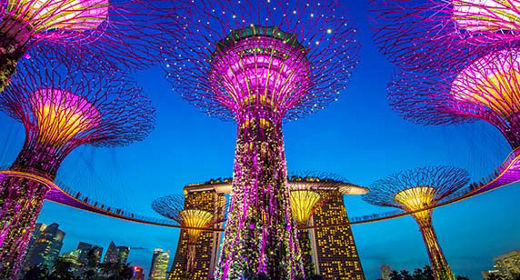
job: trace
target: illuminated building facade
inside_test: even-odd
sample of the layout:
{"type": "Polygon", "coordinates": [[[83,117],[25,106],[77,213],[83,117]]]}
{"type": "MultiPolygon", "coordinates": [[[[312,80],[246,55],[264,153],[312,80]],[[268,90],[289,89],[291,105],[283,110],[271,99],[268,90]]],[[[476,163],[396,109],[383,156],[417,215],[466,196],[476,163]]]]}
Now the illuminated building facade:
{"type": "Polygon", "coordinates": [[[163,251],[163,250],[159,248],[154,250],[149,276],[149,280],[162,280],[166,279],[167,268],[169,261],[169,251],[163,251]]]}
{"type": "MultiPolygon", "coordinates": [[[[229,193],[231,186],[231,179],[216,179],[205,183],[191,184],[187,185],[184,189],[185,196],[185,208],[194,209],[198,209],[210,212],[218,219],[223,220],[225,211],[225,193],[229,193]]],[[[218,259],[222,232],[202,232],[196,244],[196,256],[193,275],[188,275],[194,279],[205,280],[213,276],[218,259]]],[[[188,249],[188,241],[189,239],[187,231],[182,231],[181,234],[168,280],[182,280],[186,278],[187,264],[187,260],[186,256],[188,249]]],[[[223,223],[215,223],[214,228],[223,228],[223,223]]]]}
{"type": "Polygon", "coordinates": [[[63,240],[65,236],[65,232],[61,231],[57,223],[53,223],[38,233],[38,235],[35,240],[26,257],[25,266],[27,269],[33,266],[37,265],[42,264],[50,268],[53,266],[55,260],[59,255],[63,244],[63,240]]]}
{"type": "Polygon", "coordinates": [[[512,280],[515,274],[520,274],[520,250],[515,250],[499,256],[498,256],[493,259],[495,266],[501,273],[503,275],[512,280]]]}
{"type": "Polygon", "coordinates": [[[78,245],[77,249],[81,250],[81,252],[79,256],[78,261],[83,264],[86,265],[88,264],[89,254],[90,250],[94,250],[95,260],[96,264],[99,264],[101,261],[101,257],[103,250],[103,248],[99,246],[92,245],[88,243],[83,242],[79,242],[78,245]]]}
{"type": "Polygon", "coordinates": [[[349,222],[344,203],[343,194],[339,191],[319,191],[323,194],[332,196],[329,200],[316,211],[312,219],[314,224],[317,228],[310,230],[312,252],[314,265],[316,272],[326,280],[364,280],[365,277],[350,226],[334,227],[318,227],[320,226],[334,224],[344,224],[349,222]]]}
{"type": "Polygon", "coordinates": [[[108,248],[104,258],[104,263],[126,263],[128,257],[129,251],[129,247],[125,246],[116,246],[116,245],[112,240],[108,248]]]}

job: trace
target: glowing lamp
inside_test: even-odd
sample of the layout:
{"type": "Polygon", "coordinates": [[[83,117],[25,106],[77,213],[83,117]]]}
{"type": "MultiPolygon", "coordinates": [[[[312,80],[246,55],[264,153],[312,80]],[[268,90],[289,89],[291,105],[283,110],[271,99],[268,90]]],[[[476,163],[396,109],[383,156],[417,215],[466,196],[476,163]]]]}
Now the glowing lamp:
{"type": "Polygon", "coordinates": [[[453,3],[453,19],[458,28],[472,32],[495,31],[518,30],[520,22],[520,11],[519,13],[520,4],[518,1],[500,0],[455,0],[453,3]]]}
{"type": "MultiPolygon", "coordinates": [[[[207,211],[199,210],[184,210],[180,212],[180,217],[182,220],[182,225],[187,227],[191,227],[200,228],[207,227],[213,219],[213,214],[207,211]]],[[[202,231],[203,230],[197,229],[187,229],[188,236],[193,239],[197,239],[202,231]]]]}
{"type": "Polygon", "coordinates": [[[41,89],[32,94],[30,101],[39,132],[39,140],[42,142],[57,145],[63,144],[75,136],[83,132],[89,131],[99,126],[101,122],[101,114],[93,105],[83,98],[66,91],[51,89],[41,89]]]}
{"type": "Polygon", "coordinates": [[[310,218],[317,204],[320,200],[320,194],[316,192],[305,190],[290,191],[290,201],[292,212],[294,218],[298,224],[306,224],[310,218]]]}
{"type": "Polygon", "coordinates": [[[70,31],[82,31],[92,29],[96,29],[101,23],[107,19],[108,12],[108,8],[110,4],[108,0],[8,0],[7,10],[15,20],[28,23],[35,32],[43,32],[55,29],[64,29],[70,31]]]}
{"type": "MultiPolygon", "coordinates": [[[[434,199],[436,193],[436,189],[432,187],[414,187],[398,192],[395,196],[395,200],[400,203],[410,211],[414,211],[430,206],[434,199]]],[[[414,216],[420,220],[428,220],[430,217],[429,210],[419,211],[420,212],[413,213],[414,216]]]]}

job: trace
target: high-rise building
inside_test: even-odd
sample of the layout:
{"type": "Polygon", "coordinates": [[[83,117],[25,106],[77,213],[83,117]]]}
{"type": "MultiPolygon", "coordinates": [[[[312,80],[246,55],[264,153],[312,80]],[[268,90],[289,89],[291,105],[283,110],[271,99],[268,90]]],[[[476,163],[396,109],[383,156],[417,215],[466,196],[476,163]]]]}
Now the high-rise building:
{"type": "Polygon", "coordinates": [[[391,269],[390,265],[389,265],[386,264],[381,266],[382,279],[385,280],[390,280],[391,269]]]}
{"type": "Polygon", "coordinates": [[[489,271],[481,272],[485,280],[491,274],[497,274],[501,276],[512,280],[515,275],[520,274],[520,250],[515,250],[499,256],[493,258],[494,264],[493,268],[489,271]]]}
{"type": "Polygon", "coordinates": [[[107,250],[104,257],[104,263],[117,263],[118,258],[119,256],[117,247],[113,241],[111,241],[107,250]]]}
{"type": "Polygon", "coordinates": [[[164,280],[166,279],[166,275],[169,259],[169,251],[164,251],[161,249],[155,249],[153,254],[151,266],[149,276],[149,280],[164,280]]]}
{"type": "Polygon", "coordinates": [[[81,249],[76,249],[76,250],[62,254],[58,258],[65,262],[69,263],[70,266],[69,269],[70,272],[77,276],[80,274],[81,270],[84,265],[80,262],[79,263],[79,258],[81,253],[81,249]]]}
{"type": "MultiPolygon", "coordinates": [[[[231,188],[231,179],[218,180],[211,180],[205,183],[190,184],[184,187],[185,199],[185,208],[198,209],[210,212],[218,219],[223,219],[225,211],[225,193],[229,193],[231,188]]],[[[190,275],[191,279],[207,280],[208,278],[213,276],[218,259],[222,232],[213,231],[215,232],[206,231],[201,233],[196,245],[196,258],[195,262],[194,275],[190,275]]],[[[188,245],[188,237],[186,231],[181,231],[181,235],[178,244],[177,249],[168,279],[171,280],[183,280],[187,270],[187,261],[186,257],[188,245]]],[[[223,228],[223,223],[216,223],[213,228],[223,228]]]]}
{"type": "Polygon", "coordinates": [[[31,248],[29,248],[24,267],[25,269],[29,269],[30,267],[42,264],[51,269],[54,264],[54,260],[58,257],[63,244],[63,240],[65,236],[65,232],[59,230],[59,226],[56,222],[46,227],[40,226],[39,232],[33,242],[31,248]]]}
{"type": "Polygon", "coordinates": [[[317,210],[311,219],[311,224],[318,226],[314,229],[310,230],[312,254],[314,264],[317,274],[321,275],[325,280],[364,280],[365,278],[350,226],[332,227],[319,227],[332,224],[343,224],[349,222],[342,193],[338,191],[319,191],[322,192],[328,192],[326,195],[332,198],[317,210]]]}
{"type": "Polygon", "coordinates": [[[95,264],[99,264],[101,260],[103,249],[102,247],[83,242],[79,242],[78,245],[77,249],[80,250],[80,254],[78,260],[78,261],[84,265],[88,265],[89,263],[89,258],[92,258],[92,260],[95,264]]]}
{"type": "Polygon", "coordinates": [[[112,240],[105,254],[104,261],[102,262],[107,263],[126,263],[128,258],[129,252],[129,247],[125,246],[116,246],[116,245],[112,240]]]}
{"type": "Polygon", "coordinates": [[[131,278],[129,279],[132,280],[145,280],[144,268],[137,266],[133,266],[132,269],[133,273],[131,278]]]}
{"type": "Polygon", "coordinates": [[[24,267],[25,269],[28,260],[28,256],[31,255],[31,251],[33,247],[34,243],[35,239],[36,240],[40,233],[42,231],[48,226],[42,223],[37,223],[35,226],[35,228],[28,243],[26,254],[24,261],[24,267]]]}
{"type": "Polygon", "coordinates": [[[118,253],[118,258],[121,264],[122,263],[127,263],[129,252],[130,248],[126,246],[119,246],[117,247],[118,253]]]}

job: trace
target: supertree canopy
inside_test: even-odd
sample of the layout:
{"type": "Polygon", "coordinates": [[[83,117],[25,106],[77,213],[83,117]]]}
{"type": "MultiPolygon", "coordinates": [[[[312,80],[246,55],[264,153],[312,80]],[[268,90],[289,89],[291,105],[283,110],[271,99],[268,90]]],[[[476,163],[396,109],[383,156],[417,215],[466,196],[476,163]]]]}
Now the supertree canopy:
{"type": "Polygon", "coordinates": [[[428,253],[435,279],[454,279],[454,276],[449,267],[444,256],[433,228],[431,218],[433,207],[464,186],[469,182],[469,176],[468,172],[462,169],[453,167],[442,166],[438,167],[430,167],[418,168],[414,170],[403,171],[377,181],[370,186],[370,194],[364,195],[363,199],[372,204],[399,208],[405,211],[410,212],[419,225],[428,253]]]}
{"type": "Polygon", "coordinates": [[[451,68],[449,63],[455,60],[462,63],[478,57],[483,53],[498,49],[507,44],[516,44],[520,36],[520,2],[513,0],[372,0],[374,8],[374,18],[377,23],[376,30],[376,42],[380,45],[381,49],[391,60],[407,70],[412,70],[428,68],[451,68]]]}
{"type": "Polygon", "coordinates": [[[493,52],[470,63],[466,66],[439,75],[435,75],[418,72],[410,73],[404,72],[391,82],[389,89],[389,97],[392,106],[406,118],[419,123],[428,124],[436,124],[455,123],[480,119],[486,120],[499,129],[513,148],[520,147],[520,121],[519,117],[520,103],[520,51],[515,48],[506,48],[500,51],[493,52]]]}
{"type": "Polygon", "coordinates": [[[124,68],[142,68],[160,59],[159,52],[163,45],[172,40],[172,36],[178,33],[175,1],[161,0],[1,0],[0,5],[0,78],[1,86],[5,86],[9,78],[15,70],[17,63],[23,55],[59,57],[62,62],[68,63],[96,58],[95,70],[101,66],[98,60],[107,61],[106,66],[124,68]],[[33,46],[37,51],[27,53],[33,46]]]}
{"type": "Polygon", "coordinates": [[[187,270],[190,274],[194,271],[196,258],[196,248],[197,242],[201,234],[204,230],[204,228],[209,228],[218,222],[218,221],[212,212],[185,206],[184,199],[181,195],[170,195],[156,199],[152,204],[152,208],[161,215],[177,222],[182,226],[187,228],[185,230],[188,236],[187,257],[187,270]]]}
{"type": "MultiPolygon", "coordinates": [[[[62,67],[46,68],[47,61],[35,61],[25,61],[13,77],[11,85],[0,96],[0,109],[25,126],[26,138],[22,149],[9,170],[21,173],[27,173],[51,181],[55,179],[60,164],[71,151],[82,144],[90,144],[96,146],[117,146],[144,139],[149,133],[153,126],[154,111],[148,99],[141,94],[142,90],[116,72],[108,73],[101,72],[88,74],[79,71],[71,72],[64,71],[62,67]]],[[[49,188],[34,181],[13,176],[2,181],[0,196],[0,258],[2,262],[0,269],[0,279],[11,279],[16,275],[22,262],[26,247],[43,204],[44,198],[49,188]]]]}
{"type": "Polygon", "coordinates": [[[290,206],[282,129],[282,119],[293,119],[322,108],[330,101],[335,100],[348,83],[353,69],[357,63],[358,44],[354,38],[356,31],[333,1],[214,1],[193,1],[190,13],[185,18],[184,28],[187,33],[166,51],[166,71],[176,90],[180,91],[183,97],[209,114],[225,119],[235,119],[238,124],[238,133],[232,191],[222,253],[215,279],[239,279],[263,275],[273,279],[293,279],[303,272],[290,206]]]}

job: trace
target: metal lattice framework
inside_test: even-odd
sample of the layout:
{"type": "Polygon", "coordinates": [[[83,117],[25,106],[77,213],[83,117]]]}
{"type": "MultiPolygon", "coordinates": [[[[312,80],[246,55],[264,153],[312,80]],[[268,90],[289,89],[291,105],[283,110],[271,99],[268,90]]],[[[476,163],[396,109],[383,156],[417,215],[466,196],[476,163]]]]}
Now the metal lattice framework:
{"type": "Polygon", "coordinates": [[[454,276],[449,267],[445,259],[432,225],[431,216],[432,209],[422,210],[423,208],[434,206],[442,201],[452,194],[461,189],[469,182],[469,173],[463,169],[452,167],[440,166],[438,167],[424,167],[400,172],[375,182],[369,187],[371,192],[363,196],[364,200],[375,205],[394,207],[402,209],[406,211],[417,211],[412,213],[412,215],[418,223],[423,236],[434,275],[437,280],[446,279],[454,279],[454,276]]]}
{"type": "MultiPolygon", "coordinates": [[[[149,100],[141,94],[142,90],[116,72],[108,73],[101,72],[89,74],[78,71],[72,72],[64,71],[63,67],[47,68],[48,61],[33,60],[20,65],[18,72],[13,76],[11,85],[0,96],[0,109],[25,126],[26,136],[24,146],[10,169],[14,172],[32,174],[50,181],[54,180],[60,164],[71,151],[82,144],[90,144],[96,146],[115,146],[127,144],[144,139],[150,132],[153,127],[154,111],[149,100]]],[[[17,176],[9,176],[1,183],[0,196],[1,213],[0,218],[0,258],[2,262],[0,269],[0,278],[10,279],[16,275],[22,262],[26,247],[45,198],[51,188],[47,185],[17,176]]]]}
{"type": "Polygon", "coordinates": [[[263,275],[273,279],[292,279],[304,273],[290,207],[282,128],[283,119],[294,119],[322,108],[331,101],[337,99],[340,92],[345,89],[357,61],[359,45],[354,38],[356,31],[333,1],[213,1],[194,1],[183,25],[185,36],[165,50],[165,69],[176,90],[186,99],[208,114],[224,119],[235,119],[238,124],[238,133],[232,191],[222,253],[215,279],[238,279],[263,275]]]}
{"type": "Polygon", "coordinates": [[[390,83],[388,96],[392,107],[405,118],[421,124],[449,124],[482,119],[492,124],[499,129],[513,148],[520,147],[520,129],[519,125],[520,101],[519,89],[520,85],[520,50],[515,48],[506,48],[475,60],[460,70],[456,68],[451,71],[435,75],[423,72],[404,72],[400,74],[390,83]]]}
{"type": "Polygon", "coordinates": [[[185,207],[184,198],[182,195],[171,195],[159,198],[152,202],[152,209],[163,216],[175,221],[184,227],[188,236],[187,262],[187,271],[192,273],[195,267],[197,242],[201,234],[205,228],[210,229],[216,223],[220,221],[210,212],[198,209],[187,208],[185,207]]]}
{"type": "Polygon", "coordinates": [[[451,65],[449,63],[455,60],[460,63],[476,58],[483,53],[498,49],[507,44],[517,44],[516,40],[520,38],[520,3],[516,0],[372,0],[376,34],[375,39],[384,54],[397,64],[407,70],[434,68],[450,69],[451,65]]]}
{"type": "Polygon", "coordinates": [[[70,64],[79,61],[97,61],[89,67],[95,70],[102,66],[100,60],[107,62],[105,67],[132,68],[142,68],[160,60],[159,52],[163,45],[171,41],[173,36],[179,33],[175,1],[161,0],[1,0],[0,7],[0,75],[2,86],[6,85],[9,77],[15,70],[17,63],[25,53],[28,56],[47,56],[59,58],[62,63],[70,64]],[[35,49],[28,53],[31,48],[35,49]]]}

